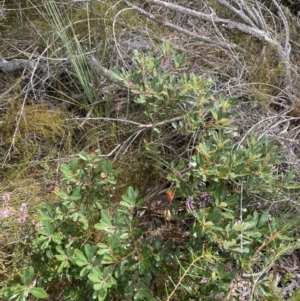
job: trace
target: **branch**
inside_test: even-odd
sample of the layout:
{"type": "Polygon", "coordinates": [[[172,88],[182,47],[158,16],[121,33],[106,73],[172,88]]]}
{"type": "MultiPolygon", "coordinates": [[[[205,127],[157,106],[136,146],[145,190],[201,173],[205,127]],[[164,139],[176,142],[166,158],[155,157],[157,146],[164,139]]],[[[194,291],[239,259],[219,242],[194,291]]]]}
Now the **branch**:
{"type": "Polygon", "coordinates": [[[5,59],[0,59],[0,70],[6,71],[7,72],[11,72],[19,70],[27,69],[31,71],[35,70],[40,63],[39,62],[35,62],[31,60],[20,59],[16,59],[8,61],[5,59]]]}
{"type": "MultiPolygon", "coordinates": [[[[262,15],[259,2],[256,0],[255,3],[257,7],[257,11],[253,6],[251,9],[245,4],[244,0],[234,0],[234,2],[241,10],[237,9],[231,4],[225,0],[216,0],[218,3],[234,13],[238,17],[242,19],[246,24],[228,19],[219,18],[215,13],[207,14],[201,12],[168,2],[160,0],[146,0],[146,3],[152,4],[172,10],[201,20],[231,30],[236,30],[243,33],[257,38],[271,45],[276,49],[279,60],[285,66],[284,83],[284,88],[288,91],[290,91],[292,84],[290,57],[290,50],[291,52],[289,25],[287,20],[281,7],[277,0],[272,0],[278,11],[278,16],[280,20],[284,25],[285,33],[283,42],[277,39],[280,34],[275,35],[270,31],[264,30],[267,28],[266,23],[262,15]]],[[[231,48],[242,49],[237,45],[231,43],[225,40],[225,42],[221,42],[215,41],[211,44],[217,45],[223,48],[231,48]],[[228,47],[223,47],[225,45],[228,47]]],[[[134,9],[157,22],[170,27],[169,23],[163,21],[160,22],[152,15],[136,7],[134,9]]],[[[177,31],[191,36],[196,35],[181,28],[179,29],[174,25],[172,24],[173,29],[177,31]]],[[[202,38],[202,41],[206,42],[206,40],[202,38]]],[[[128,1],[124,1],[129,5],[128,1]]]]}
{"type": "Polygon", "coordinates": [[[137,128],[144,129],[154,128],[178,121],[182,120],[185,117],[181,116],[179,116],[171,119],[162,121],[155,124],[143,124],[130,120],[118,118],[97,117],[76,117],[64,119],[67,121],[72,120],[83,120],[88,121],[97,120],[101,120],[111,122],[118,122],[132,124],[137,126],[137,128]]]}
{"type": "Polygon", "coordinates": [[[253,27],[257,27],[256,26],[251,19],[246,16],[242,11],[243,10],[238,10],[235,8],[230,4],[227,1],[223,0],[218,0],[216,1],[225,7],[230,10],[236,15],[240,17],[244,22],[253,27]]]}
{"type": "MultiPolygon", "coordinates": [[[[207,44],[210,44],[221,48],[228,49],[239,49],[240,51],[244,51],[237,45],[232,43],[216,41],[204,36],[201,36],[193,32],[191,32],[187,30],[177,26],[174,24],[164,20],[165,19],[158,18],[152,14],[147,12],[144,10],[132,4],[128,1],[125,0],[125,3],[134,10],[145,16],[153,21],[172,29],[187,36],[195,38],[207,44]]],[[[213,15],[204,15],[208,18],[213,18],[213,15]]],[[[151,2],[152,0],[148,1],[146,2],[151,2]]],[[[173,5],[176,6],[178,5],[173,5]]]]}
{"type": "MultiPolygon", "coordinates": [[[[246,34],[254,36],[271,44],[275,44],[277,46],[278,44],[268,33],[255,27],[251,27],[241,23],[234,21],[217,17],[215,14],[205,14],[185,7],[167,2],[159,0],[146,0],[146,2],[158,5],[182,13],[186,14],[190,16],[195,17],[204,21],[216,24],[224,27],[230,29],[235,29],[246,34]]],[[[125,1],[126,3],[129,1],[125,1]]]]}
{"type": "Polygon", "coordinates": [[[95,57],[94,55],[88,55],[87,58],[88,61],[95,70],[101,74],[106,78],[111,81],[116,83],[121,86],[124,86],[123,82],[118,80],[112,76],[109,70],[102,66],[99,62],[95,57]]]}

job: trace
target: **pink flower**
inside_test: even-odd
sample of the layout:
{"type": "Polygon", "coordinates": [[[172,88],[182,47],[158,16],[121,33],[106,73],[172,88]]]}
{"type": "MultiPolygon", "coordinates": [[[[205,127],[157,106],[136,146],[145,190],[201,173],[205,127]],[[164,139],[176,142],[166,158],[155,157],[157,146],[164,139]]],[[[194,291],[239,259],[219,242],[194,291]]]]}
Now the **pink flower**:
{"type": "Polygon", "coordinates": [[[43,228],[43,223],[40,221],[36,223],[35,226],[35,227],[40,229],[43,228]]]}
{"type": "Polygon", "coordinates": [[[3,202],[2,209],[0,211],[0,219],[6,218],[9,217],[10,213],[10,210],[8,206],[8,203],[10,199],[10,195],[8,193],[4,193],[3,198],[3,202]]]}
{"type": "Polygon", "coordinates": [[[9,217],[10,213],[10,211],[8,207],[4,207],[3,205],[3,207],[0,211],[0,219],[6,218],[9,217]]]}
{"type": "Polygon", "coordinates": [[[20,222],[22,223],[26,221],[27,215],[27,205],[26,203],[22,203],[20,207],[19,214],[18,213],[19,221],[20,222]]]}
{"type": "Polygon", "coordinates": [[[3,198],[4,204],[8,204],[8,203],[10,199],[10,195],[8,193],[4,193],[3,198]]]}

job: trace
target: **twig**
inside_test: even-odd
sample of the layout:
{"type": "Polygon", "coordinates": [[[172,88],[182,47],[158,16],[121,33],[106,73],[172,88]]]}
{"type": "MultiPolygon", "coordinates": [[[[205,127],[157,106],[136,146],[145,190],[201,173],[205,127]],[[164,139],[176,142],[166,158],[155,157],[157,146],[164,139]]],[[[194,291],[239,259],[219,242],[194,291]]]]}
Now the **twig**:
{"type": "Polygon", "coordinates": [[[76,120],[87,120],[85,121],[92,120],[100,120],[107,121],[122,122],[132,124],[138,126],[138,128],[142,128],[143,129],[162,126],[173,122],[182,120],[184,118],[183,116],[179,116],[171,119],[162,121],[155,124],[142,124],[131,120],[116,118],[96,117],[87,117],[81,118],[77,117],[64,119],[67,121],[76,120]]]}

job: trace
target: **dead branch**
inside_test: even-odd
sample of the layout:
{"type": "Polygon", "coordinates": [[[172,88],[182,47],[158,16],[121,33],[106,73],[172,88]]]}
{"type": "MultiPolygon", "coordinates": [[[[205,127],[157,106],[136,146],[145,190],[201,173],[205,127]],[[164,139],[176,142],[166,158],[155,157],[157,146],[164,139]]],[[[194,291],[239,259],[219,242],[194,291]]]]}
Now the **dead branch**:
{"type": "MultiPolygon", "coordinates": [[[[224,42],[213,40],[205,36],[201,36],[193,32],[191,32],[183,28],[164,20],[164,18],[159,18],[134,5],[128,1],[125,1],[127,5],[133,9],[134,10],[145,16],[155,22],[174,30],[187,36],[195,38],[207,44],[210,44],[221,48],[228,49],[238,49],[242,50],[239,46],[233,43],[225,42],[224,42]]],[[[201,14],[207,18],[213,18],[213,15],[209,15],[201,14]]],[[[189,9],[185,8],[183,9],[187,10],[189,9]]],[[[177,6],[179,5],[175,5],[173,6],[177,6]]]]}
{"type": "Polygon", "coordinates": [[[41,62],[36,62],[32,60],[18,59],[14,59],[9,61],[5,59],[0,59],[0,70],[2,70],[8,72],[12,72],[20,70],[27,69],[31,71],[35,70],[40,63],[41,62]]]}
{"type": "Polygon", "coordinates": [[[251,2],[247,3],[248,0],[232,0],[231,3],[225,0],[217,0],[218,4],[222,6],[227,10],[234,14],[240,21],[229,19],[220,18],[215,12],[212,7],[208,5],[211,13],[205,13],[179,5],[161,0],[145,0],[146,3],[151,4],[198,19],[207,23],[214,25],[214,29],[216,38],[212,39],[188,30],[180,26],[174,24],[170,22],[164,16],[150,13],[141,8],[134,5],[129,0],[123,0],[129,7],[151,20],[187,36],[195,38],[206,44],[210,44],[225,49],[235,49],[245,53],[247,50],[232,42],[223,36],[220,39],[220,34],[221,30],[217,29],[218,28],[225,30],[237,31],[256,38],[272,46],[276,50],[279,62],[284,66],[283,86],[286,91],[291,91],[292,82],[290,56],[291,47],[290,42],[289,24],[278,0],[272,0],[277,10],[277,22],[283,24],[284,32],[277,32],[277,29],[266,26],[266,16],[263,16],[262,11],[270,14],[273,18],[273,15],[263,4],[256,0],[255,3],[251,2]]]}
{"type": "MultiPolygon", "coordinates": [[[[182,13],[186,14],[192,17],[195,17],[204,21],[216,24],[223,27],[228,29],[237,30],[246,34],[254,36],[269,43],[274,44],[278,44],[272,37],[270,33],[261,30],[255,26],[249,26],[242,23],[230,20],[217,17],[215,13],[209,14],[205,14],[185,7],[167,2],[159,0],[147,0],[146,2],[154,4],[182,13]]],[[[244,19],[246,16],[239,13],[238,16],[243,16],[244,19]]],[[[222,3],[226,1],[217,0],[222,3]]],[[[232,7],[232,12],[236,10],[232,7]]],[[[129,1],[125,1],[126,3],[129,1]]]]}

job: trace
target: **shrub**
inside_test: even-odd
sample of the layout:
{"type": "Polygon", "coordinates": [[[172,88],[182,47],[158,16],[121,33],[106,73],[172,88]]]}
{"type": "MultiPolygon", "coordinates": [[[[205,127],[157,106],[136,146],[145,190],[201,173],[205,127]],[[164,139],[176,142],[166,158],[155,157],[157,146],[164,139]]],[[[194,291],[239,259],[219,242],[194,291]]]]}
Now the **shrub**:
{"type": "MultiPolygon", "coordinates": [[[[236,294],[233,284],[237,271],[253,274],[253,266],[258,269],[259,278],[252,282],[251,295],[271,297],[270,280],[265,274],[271,261],[275,260],[287,250],[281,243],[289,238],[284,234],[290,224],[282,225],[275,217],[271,220],[268,212],[258,213],[251,207],[251,200],[257,195],[275,197],[285,182],[273,171],[279,163],[277,143],[266,138],[259,139],[252,135],[239,145],[233,143],[237,133],[234,100],[224,94],[214,97],[208,88],[213,82],[191,73],[184,55],[171,53],[170,47],[165,44],[161,58],[150,54],[146,56],[135,54],[135,69],[130,72],[111,72],[128,87],[135,96],[134,100],[144,107],[145,118],[152,124],[151,133],[161,133],[161,127],[171,123],[176,134],[194,136],[197,142],[193,155],[167,164],[170,171],[168,178],[176,188],[176,200],[173,191],[169,195],[169,205],[165,210],[165,218],[170,224],[158,227],[155,236],[151,228],[144,224],[138,210],[147,201],[131,186],[120,200],[114,192],[117,185],[116,176],[121,170],[114,170],[111,163],[101,157],[100,149],[90,154],[83,152],[69,164],[62,164],[63,186],[57,193],[61,200],[58,204],[47,203],[38,206],[39,222],[35,237],[30,243],[32,247],[32,265],[25,270],[23,285],[13,285],[0,291],[1,295],[9,299],[25,300],[29,292],[38,297],[45,297],[45,291],[41,287],[59,290],[65,300],[157,300],[224,300],[236,294]],[[176,238],[170,234],[175,231],[171,224],[176,224],[176,238]]],[[[294,175],[290,174],[285,181],[289,181],[294,175]]]]}

